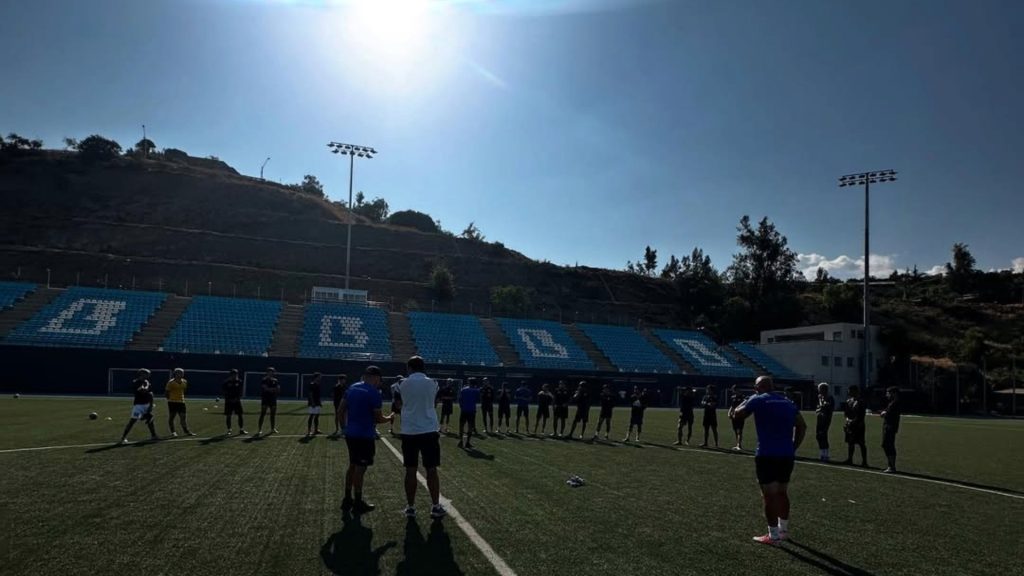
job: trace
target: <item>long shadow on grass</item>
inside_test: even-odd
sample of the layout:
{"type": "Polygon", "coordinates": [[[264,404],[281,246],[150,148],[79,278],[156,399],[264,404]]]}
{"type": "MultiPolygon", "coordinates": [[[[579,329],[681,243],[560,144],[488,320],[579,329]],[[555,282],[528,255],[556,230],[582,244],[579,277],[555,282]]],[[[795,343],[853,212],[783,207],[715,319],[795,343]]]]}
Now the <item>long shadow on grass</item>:
{"type": "Polygon", "coordinates": [[[872,573],[845,563],[829,555],[794,541],[790,540],[788,545],[779,546],[780,549],[796,559],[815,567],[824,573],[839,576],[873,576],[872,573]],[[792,548],[796,548],[807,553],[803,554],[792,548]]]}
{"type": "Polygon", "coordinates": [[[990,490],[1005,493],[1019,495],[1024,495],[1024,492],[1003,487],[989,485],[959,480],[943,478],[919,473],[910,473],[901,471],[896,475],[935,481],[946,482],[967,487],[990,490]]]}
{"type": "Polygon", "coordinates": [[[417,522],[413,517],[407,520],[403,549],[405,558],[397,565],[396,576],[431,575],[460,576],[464,573],[456,563],[450,540],[443,522],[437,521],[432,522],[426,541],[417,522]]]}
{"type": "Polygon", "coordinates": [[[206,446],[208,445],[222,442],[230,438],[230,436],[226,434],[220,434],[222,435],[213,436],[199,441],[198,443],[201,445],[206,446]]]}
{"type": "Polygon", "coordinates": [[[475,448],[470,448],[463,451],[470,457],[474,459],[478,459],[492,461],[496,458],[493,454],[487,454],[475,448]]]}
{"type": "Polygon", "coordinates": [[[86,454],[90,454],[103,452],[114,449],[131,447],[134,448],[139,448],[156,444],[160,442],[160,440],[144,440],[140,441],[136,441],[128,444],[115,443],[90,449],[85,451],[86,454]]]}
{"type": "Polygon", "coordinates": [[[321,558],[326,568],[333,574],[342,576],[355,575],[380,575],[380,558],[398,543],[390,541],[373,549],[373,530],[361,523],[360,517],[346,513],[343,517],[343,528],[331,536],[323,545],[320,552],[321,558]]]}

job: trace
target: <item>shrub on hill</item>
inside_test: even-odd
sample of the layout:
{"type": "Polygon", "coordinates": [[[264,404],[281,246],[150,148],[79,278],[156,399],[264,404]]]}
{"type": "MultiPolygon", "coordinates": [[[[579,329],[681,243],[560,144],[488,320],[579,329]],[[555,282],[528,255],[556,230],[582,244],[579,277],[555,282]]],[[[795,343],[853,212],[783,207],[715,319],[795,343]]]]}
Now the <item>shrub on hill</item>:
{"type": "Polygon", "coordinates": [[[434,220],[427,214],[413,210],[403,210],[391,214],[386,220],[387,224],[411,228],[428,233],[439,233],[440,229],[434,220]]]}
{"type": "Polygon", "coordinates": [[[116,141],[105,138],[99,135],[94,134],[86,138],[79,142],[76,148],[82,160],[88,162],[102,162],[111,160],[119,156],[122,151],[122,147],[116,141]]]}

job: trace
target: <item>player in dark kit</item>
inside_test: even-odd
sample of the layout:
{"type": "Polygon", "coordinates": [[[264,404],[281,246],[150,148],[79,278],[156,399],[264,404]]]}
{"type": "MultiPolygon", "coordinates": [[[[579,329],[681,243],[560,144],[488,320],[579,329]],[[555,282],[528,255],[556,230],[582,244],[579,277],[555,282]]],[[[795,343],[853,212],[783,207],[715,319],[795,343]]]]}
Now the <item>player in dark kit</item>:
{"type": "Polygon", "coordinates": [[[475,378],[468,379],[468,386],[463,387],[459,394],[460,413],[459,426],[459,438],[458,447],[472,449],[471,439],[475,430],[475,426],[477,406],[480,396],[480,392],[475,378]],[[465,442],[463,442],[463,435],[465,431],[465,442]]]}
{"type": "Polygon", "coordinates": [[[741,405],[746,399],[745,395],[739,392],[737,386],[733,385],[730,390],[729,401],[729,409],[728,413],[736,439],[736,444],[732,450],[742,451],[742,442],[744,425],[745,419],[735,417],[735,409],[741,405]]]}
{"type": "Polygon", "coordinates": [[[276,422],[277,403],[280,392],[280,385],[275,376],[276,372],[274,368],[268,368],[265,376],[261,382],[261,410],[259,418],[257,436],[262,435],[263,426],[265,417],[268,411],[270,412],[270,424],[273,433],[277,433],[276,422]]]}
{"type": "Polygon", "coordinates": [[[581,424],[581,430],[578,439],[583,439],[589,419],[590,405],[590,398],[589,391],[587,390],[585,381],[581,381],[573,397],[576,404],[576,411],[574,417],[574,421],[571,427],[569,436],[570,438],[574,435],[577,424],[581,424]]]}
{"type": "Polygon", "coordinates": [[[547,423],[550,417],[550,412],[554,397],[550,390],[549,384],[544,383],[541,390],[538,394],[538,406],[537,415],[534,428],[534,435],[537,435],[538,426],[540,426],[540,434],[543,435],[545,431],[547,423]]]}
{"type": "Polygon", "coordinates": [[[514,397],[517,405],[516,432],[518,435],[520,431],[520,420],[525,417],[525,424],[526,432],[529,433],[529,404],[532,397],[532,391],[525,382],[521,382],[520,386],[515,390],[514,397]]]}
{"type": "Polygon", "coordinates": [[[492,431],[497,432],[494,423],[494,391],[488,379],[485,378],[480,389],[480,409],[483,426],[486,434],[490,434],[492,431]]]}
{"type": "Polygon", "coordinates": [[[709,431],[713,433],[714,440],[716,449],[718,445],[717,418],[717,408],[718,400],[716,391],[714,385],[707,385],[701,404],[704,409],[702,424],[704,429],[704,442],[699,446],[703,448],[708,448],[709,431]]]}
{"type": "Polygon", "coordinates": [[[868,467],[865,437],[866,429],[866,404],[860,397],[860,388],[854,385],[849,388],[848,397],[843,407],[845,416],[844,427],[845,440],[848,446],[848,457],[842,464],[852,465],[855,447],[860,445],[861,459],[861,466],[868,467]]]}
{"type": "Polygon", "coordinates": [[[321,374],[316,372],[308,386],[307,397],[308,414],[306,436],[309,437],[315,434],[321,434],[319,427],[319,419],[322,408],[321,391],[321,374]]]}
{"type": "Polygon", "coordinates": [[[679,392],[679,414],[677,428],[677,440],[674,445],[683,445],[683,431],[684,425],[687,429],[687,434],[685,442],[688,446],[692,435],[692,431],[694,420],[694,403],[693,389],[688,386],[676,388],[679,392]]]}
{"type": "Polygon", "coordinates": [[[227,435],[232,435],[232,415],[237,414],[239,433],[241,436],[247,434],[244,428],[243,419],[243,410],[241,401],[243,393],[243,382],[239,377],[239,373],[237,369],[232,369],[229,376],[222,385],[222,394],[224,401],[224,412],[226,424],[227,435]]]}
{"type": "Polygon", "coordinates": [[[444,425],[444,433],[447,434],[450,432],[450,421],[453,411],[453,406],[456,394],[454,381],[450,377],[440,389],[438,395],[438,399],[441,404],[440,424],[444,425]]]}
{"type": "Polygon", "coordinates": [[[128,444],[127,436],[134,425],[139,419],[145,421],[151,435],[151,440],[159,440],[153,422],[154,396],[148,380],[151,371],[145,369],[138,370],[137,376],[133,383],[134,394],[133,403],[130,419],[125,428],[120,443],[128,444]]]}
{"type": "Polygon", "coordinates": [[[503,382],[498,393],[498,422],[496,428],[500,428],[504,422],[505,435],[510,432],[511,404],[511,395],[507,388],[507,383],[503,382]]]}
{"type": "Polygon", "coordinates": [[[883,436],[882,447],[887,458],[888,466],[884,471],[886,473],[896,473],[896,458],[897,454],[895,442],[899,427],[902,412],[899,400],[899,390],[895,387],[889,387],[886,392],[888,402],[887,407],[879,414],[883,419],[883,436]]]}
{"type": "Polygon", "coordinates": [[[822,462],[829,462],[830,458],[829,432],[835,408],[835,398],[829,394],[829,385],[824,382],[818,384],[818,401],[816,409],[816,424],[815,435],[819,448],[819,457],[822,462]]]}
{"type": "Polygon", "coordinates": [[[605,440],[609,439],[611,421],[617,397],[609,384],[604,384],[601,392],[599,396],[600,409],[599,416],[593,439],[597,439],[599,435],[602,424],[605,424],[605,440]]]}
{"type": "Polygon", "coordinates": [[[635,442],[639,442],[643,424],[644,414],[648,404],[648,396],[646,388],[642,393],[638,386],[634,386],[633,392],[630,398],[631,409],[630,424],[626,435],[622,442],[629,442],[629,434],[635,429],[635,442]]]}
{"type": "Polygon", "coordinates": [[[567,418],[569,412],[570,394],[564,381],[560,381],[558,386],[554,394],[554,423],[552,436],[559,437],[564,436],[567,418]]]}
{"type": "Polygon", "coordinates": [[[348,388],[347,377],[345,374],[339,374],[333,389],[333,400],[335,427],[335,432],[331,435],[337,438],[342,435],[342,428],[339,409],[342,400],[348,388]]]}

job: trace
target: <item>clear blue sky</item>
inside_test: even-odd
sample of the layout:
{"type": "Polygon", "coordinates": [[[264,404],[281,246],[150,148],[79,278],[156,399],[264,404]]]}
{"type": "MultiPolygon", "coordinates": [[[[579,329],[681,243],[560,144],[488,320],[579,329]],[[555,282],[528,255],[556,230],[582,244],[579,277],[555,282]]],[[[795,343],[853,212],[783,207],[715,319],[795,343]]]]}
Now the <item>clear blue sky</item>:
{"type": "Polygon", "coordinates": [[[1024,266],[1024,1],[768,1],[466,0],[425,4],[414,0],[354,2],[263,0],[36,0],[4,3],[0,11],[0,131],[41,138],[58,148],[62,137],[100,133],[129,146],[140,138],[143,123],[158,146],[217,156],[250,175],[268,155],[267,178],[290,183],[315,173],[334,199],[347,195],[347,166],[324,147],[330,139],[378,147],[380,155],[356,165],[356,190],[386,198],[392,208],[424,210],[458,233],[471,220],[488,236],[537,259],[619,268],[650,244],[665,259],[701,245],[723,269],[735,248],[735,227],[742,214],[771,217],[809,266],[823,260],[840,276],[854,274],[862,251],[862,193],[836,187],[836,176],[866,169],[896,168],[902,179],[878,188],[873,203],[873,254],[880,254],[879,266],[930,268],[946,261],[953,242],[968,242],[982,269],[1024,266]]]}

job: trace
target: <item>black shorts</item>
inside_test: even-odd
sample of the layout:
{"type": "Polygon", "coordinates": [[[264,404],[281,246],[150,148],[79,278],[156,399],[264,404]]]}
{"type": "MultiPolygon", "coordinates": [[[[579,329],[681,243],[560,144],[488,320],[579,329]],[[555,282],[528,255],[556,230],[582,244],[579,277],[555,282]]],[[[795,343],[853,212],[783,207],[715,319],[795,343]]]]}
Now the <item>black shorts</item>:
{"type": "Polygon", "coordinates": [[[185,402],[174,402],[168,401],[167,405],[168,407],[168,413],[173,416],[177,414],[183,414],[183,415],[187,413],[187,408],[185,402]]]}
{"type": "Polygon", "coordinates": [[[469,412],[461,411],[460,414],[460,426],[464,423],[468,424],[471,428],[475,426],[475,420],[476,412],[469,412]]]}
{"type": "Polygon", "coordinates": [[[865,444],[865,426],[844,426],[845,443],[850,444],[865,444]]]}
{"type": "Polygon", "coordinates": [[[613,412],[613,408],[602,408],[599,414],[599,419],[608,420],[612,419],[613,412]]]}
{"type": "Polygon", "coordinates": [[[402,450],[404,466],[408,468],[414,468],[418,467],[420,454],[422,454],[423,466],[428,469],[437,468],[440,464],[440,449],[439,434],[435,432],[415,435],[402,435],[402,450]]]}
{"type": "Polygon", "coordinates": [[[493,416],[494,411],[494,407],[493,404],[481,404],[481,408],[480,409],[482,413],[489,414],[493,416]]]}
{"type": "Polygon", "coordinates": [[[346,443],[348,448],[350,464],[365,467],[373,465],[376,447],[374,438],[360,438],[346,437],[346,443]]]}
{"type": "Polygon", "coordinates": [[[574,423],[578,422],[587,423],[589,420],[589,415],[590,411],[589,408],[577,408],[574,418],[574,423]]]}
{"type": "Polygon", "coordinates": [[[242,415],[243,413],[242,404],[240,400],[232,400],[224,402],[224,415],[230,415],[235,414],[242,415]]]}
{"type": "Polygon", "coordinates": [[[567,419],[568,417],[569,410],[568,406],[556,406],[554,412],[554,416],[557,420],[557,418],[567,419]]]}
{"type": "Polygon", "coordinates": [[[261,398],[261,406],[266,407],[270,407],[277,408],[277,397],[273,398],[261,398]]]}
{"type": "Polygon", "coordinates": [[[708,428],[712,427],[717,428],[718,423],[717,418],[717,412],[711,411],[713,412],[705,412],[702,423],[703,427],[708,428]]]}
{"type": "Polygon", "coordinates": [[[510,405],[499,405],[498,412],[498,418],[504,417],[506,418],[510,417],[511,409],[510,405]]]}
{"type": "Polygon", "coordinates": [[[694,419],[694,414],[691,410],[691,412],[680,412],[678,420],[679,424],[688,424],[692,426],[694,422],[695,418],[694,419]]]}
{"type": "Polygon", "coordinates": [[[537,413],[537,418],[542,418],[546,419],[550,418],[550,406],[539,406],[537,413]]]}
{"type": "Polygon", "coordinates": [[[453,402],[449,401],[442,401],[441,414],[443,416],[448,416],[452,415],[453,411],[453,402]]]}
{"type": "Polygon", "coordinates": [[[528,418],[529,416],[529,406],[518,406],[517,404],[517,409],[516,413],[518,418],[524,416],[528,418]]]}
{"type": "Polygon", "coordinates": [[[738,432],[742,432],[744,428],[745,419],[733,418],[731,421],[733,430],[738,432]]]}
{"type": "Polygon", "coordinates": [[[631,412],[630,425],[633,426],[642,426],[643,422],[644,416],[642,412],[636,413],[638,412],[631,412]]]}
{"type": "Polygon", "coordinates": [[[776,483],[789,484],[794,467],[795,459],[791,457],[756,456],[755,460],[756,474],[758,483],[763,485],[767,484],[776,483]]]}

